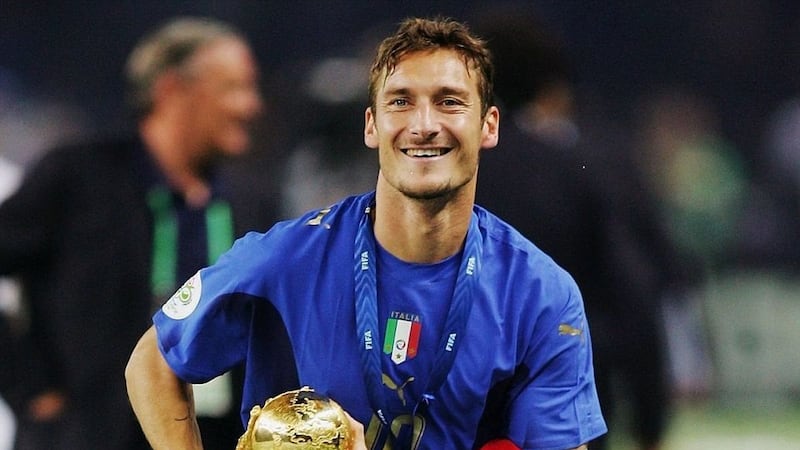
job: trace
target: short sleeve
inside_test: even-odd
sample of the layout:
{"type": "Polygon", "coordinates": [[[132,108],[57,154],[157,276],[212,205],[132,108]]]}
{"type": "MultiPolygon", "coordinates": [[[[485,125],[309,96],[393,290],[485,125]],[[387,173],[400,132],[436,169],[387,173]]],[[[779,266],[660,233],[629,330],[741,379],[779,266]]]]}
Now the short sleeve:
{"type": "Polygon", "coordinates": [[[217,263],[199,271],[188,280],[163,305],[152,317],[157,331],[159,348],[170,366],[183,380],[193,383],[203,383],[227,371],[245,358],[252,315],[254,296],[245,294],[242,288],[251,272],[246,266],[248,259],[245,254],[248,246],[238,242],[217,263]]]}
{"type": "Polygon", "coordinates": [[[526,449],[546,449],[561,450],[575,447],[599,436],[607,431],[601,412],[595,385],[592,361],[591,340],[580,293],[572,281],[567,291],[569,295],[559,313],[542,316],[543,322],[537,333],[537,337],[526,358],[525,365],[530,371],[526,379],[515,388],[516,392],[510,408],[509,437],[526,449]]]}

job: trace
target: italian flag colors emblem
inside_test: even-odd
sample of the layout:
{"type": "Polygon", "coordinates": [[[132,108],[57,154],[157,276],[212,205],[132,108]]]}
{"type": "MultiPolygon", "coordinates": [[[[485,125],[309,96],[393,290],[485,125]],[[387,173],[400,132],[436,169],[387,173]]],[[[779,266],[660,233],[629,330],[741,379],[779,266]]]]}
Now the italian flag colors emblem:
{"type": "Polygon", "coordinates": [[[383,349],[384,353],[391,355],[391,359],[395,364],[399,364],[407,360],[415,357],[417,353],[421,328],[421,324],[417,315],[412,315],[410,320],[392,317],[387,320],[387,324],[383,349]]]}

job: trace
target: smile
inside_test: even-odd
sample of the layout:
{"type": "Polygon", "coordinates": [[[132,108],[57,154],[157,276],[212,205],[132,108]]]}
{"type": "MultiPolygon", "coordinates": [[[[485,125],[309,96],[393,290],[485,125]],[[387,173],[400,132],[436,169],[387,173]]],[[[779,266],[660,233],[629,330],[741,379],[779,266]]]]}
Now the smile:
{"type": "Polygon", "coordinates": [[[403,153],[409,156],[414,157],[420,157],[424,158],[441,156],[446,154],[451,150],[448,148],[411,148],[409,149],[402,149],[403,153]]]}

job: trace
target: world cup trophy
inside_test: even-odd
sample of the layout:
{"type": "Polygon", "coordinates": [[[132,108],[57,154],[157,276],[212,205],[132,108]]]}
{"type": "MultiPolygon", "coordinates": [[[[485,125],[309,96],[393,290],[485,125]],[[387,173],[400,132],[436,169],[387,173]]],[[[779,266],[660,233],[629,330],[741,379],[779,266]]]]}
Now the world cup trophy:
{"type": "Polygon", "coordinates": [[[350,450],[353,446],[353,436],[348,419],[344,411],[336,402],[324,395],[318,393],[309,387],[304,387],[300,389],[289,391],[267,400],[263,407],[256,405],[251,409],[247,429],[239,439],[236,450],[265,450],[280,449],[284,450],[301,449],[330,450],[350,450]]]}

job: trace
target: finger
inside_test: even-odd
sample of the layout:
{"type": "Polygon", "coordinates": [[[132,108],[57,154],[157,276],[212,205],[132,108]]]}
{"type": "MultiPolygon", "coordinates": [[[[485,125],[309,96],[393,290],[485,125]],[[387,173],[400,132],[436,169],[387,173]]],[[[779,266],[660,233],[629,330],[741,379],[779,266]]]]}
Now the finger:
{"type": "Polygon", "coordinates": [[[353,439],[352,450],[367,450],[364,433],[364,428],[362,424],[354,419],[345,410],[345,414],[350,422],[350,428],[353,435],[353,439]]]}

